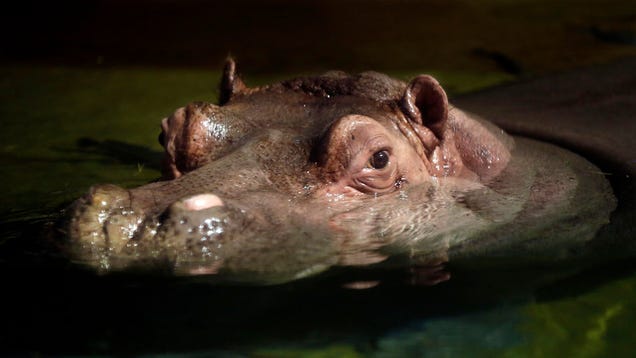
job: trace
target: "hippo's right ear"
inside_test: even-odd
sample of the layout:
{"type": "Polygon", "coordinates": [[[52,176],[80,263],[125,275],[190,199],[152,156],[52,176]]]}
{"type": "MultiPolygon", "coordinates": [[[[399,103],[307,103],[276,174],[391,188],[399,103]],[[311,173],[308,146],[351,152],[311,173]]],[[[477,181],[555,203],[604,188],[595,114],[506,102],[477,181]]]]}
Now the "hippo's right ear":
{"type": "Polygon", "coordinates": [[[428,75],[419,75],[409,83],[401,100],[401,108],[410,120],[431,130],[438,139],[443,139],[444,131],[446,125],[448,114],[448,102],[446,94],[436,79],[428,75]]]}
{"type": "Polygon", "coordinates": [[[223,75],[220,86],[219,105],[223,105],[227,103],[234,95],[241,92],[246,89],[246,85],[244,83],[240,78],[236,72],[236,64],[232,57],[228,57],[224,66],[223,75]]]}

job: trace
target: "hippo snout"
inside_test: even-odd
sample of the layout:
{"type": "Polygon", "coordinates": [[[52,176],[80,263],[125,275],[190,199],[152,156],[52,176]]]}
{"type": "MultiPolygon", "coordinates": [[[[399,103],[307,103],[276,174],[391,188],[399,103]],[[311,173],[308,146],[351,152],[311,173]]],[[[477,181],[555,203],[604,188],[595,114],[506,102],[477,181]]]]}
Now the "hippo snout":
{"type": "Polygon", "coordinates": [[[188,196],[168,205],[162,212],[143,212],[135,198],[135,193],[114,185],[98,185],[92,187],[86,195],[75,202],[71,208],[71,213],[68,223],[68,252],[74,259],[94,267],[103,272],[123,269],[132,265],[163,265],[167,262],[179,273],[191,274],[212,273],[221,265],[225,244],[235,233],[237,227],[245,228],[247,215],[244,210],[229,207],[217,195],[206,193],[188,196]],[[145,257],[140,261],[140,253],[144,253],[145,257]]]}
{"type": "MultiPolygon", "coordinates": [[[[69,246],[72,250],[72,255],[88,261],[104,262],[104,258],[115,252],[119,252],[136,233],[142,221],[141,215],[131,208],[131,195],[129,191],[114,185],[97,185],[92,187],[86,195],[75,202],[71,208],[72,213],[69,220],[68,229],[68,236],[72,242],[69,246]]],[[[102,267],[106,270],[110,267],[102,267]]]]}

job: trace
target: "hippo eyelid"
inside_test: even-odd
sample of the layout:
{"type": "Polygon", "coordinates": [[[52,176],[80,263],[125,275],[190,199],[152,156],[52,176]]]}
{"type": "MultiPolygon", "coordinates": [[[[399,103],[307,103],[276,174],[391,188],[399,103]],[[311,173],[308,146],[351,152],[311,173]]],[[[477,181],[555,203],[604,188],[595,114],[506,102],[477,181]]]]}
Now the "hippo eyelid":
{"type": "Polygon", "coordinates": [[[387,144],[389,141],[386,135],[379,133],[381,134],[376,134],[367,139],[362,147],[364,149],[369,149],[373,150],[374,154],[376,151],[383,150],[388,150],[390,149],[388,145],[387,144]]]}

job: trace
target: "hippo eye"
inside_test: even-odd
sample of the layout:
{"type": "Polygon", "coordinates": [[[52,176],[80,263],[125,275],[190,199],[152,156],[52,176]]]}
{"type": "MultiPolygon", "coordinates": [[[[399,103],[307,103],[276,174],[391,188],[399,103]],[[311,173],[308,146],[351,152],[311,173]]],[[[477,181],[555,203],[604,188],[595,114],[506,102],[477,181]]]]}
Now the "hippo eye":
{"type": "Polygon", "coordinates": [[[389,154],[387,150],[381,150],[379,151],[374,153],[372,157],[370,158],[369,163],[372,168],[377,169],[382,169],[386,167],[388,165],[389,161],[389,154]]]}

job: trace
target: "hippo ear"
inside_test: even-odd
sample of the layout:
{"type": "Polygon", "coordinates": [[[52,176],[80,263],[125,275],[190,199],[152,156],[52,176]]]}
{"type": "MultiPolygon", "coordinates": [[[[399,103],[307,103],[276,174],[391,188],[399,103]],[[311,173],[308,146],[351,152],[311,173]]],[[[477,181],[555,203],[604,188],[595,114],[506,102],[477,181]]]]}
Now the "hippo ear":
{"type": "Polygon", "coordinates": [[[442,139],[448,116],[448,102],[446,94],[437,80],[428,75],[420,75],[410,82],[401,100],[401,107],[409,119],[414,122],[430,129],[438,139],[442,139]]]}
{"type": "Polygon", "coordinates": [[[243,91],[247,87],[244,83],[240,78],[236,72],[236,64],[232,57],[228,57],[225,64],[224,68],[223,75],[220,86],[219,104],[222,105],[226,104],[234,95],[243,91]]]}

